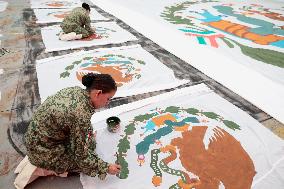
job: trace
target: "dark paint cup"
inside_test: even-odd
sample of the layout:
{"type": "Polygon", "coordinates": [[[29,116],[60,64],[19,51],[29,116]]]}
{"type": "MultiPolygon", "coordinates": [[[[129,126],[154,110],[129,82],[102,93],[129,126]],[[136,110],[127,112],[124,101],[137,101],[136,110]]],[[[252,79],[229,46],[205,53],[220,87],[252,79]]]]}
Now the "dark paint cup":
{"type": "Polygon", "coordinates": [[[118,130],[119,129],[121,120],[117,117],[113,116],[111,117],[110,117],[106,120],[107,126],[108,131],[114,133],[116,133],[118,130]]]}

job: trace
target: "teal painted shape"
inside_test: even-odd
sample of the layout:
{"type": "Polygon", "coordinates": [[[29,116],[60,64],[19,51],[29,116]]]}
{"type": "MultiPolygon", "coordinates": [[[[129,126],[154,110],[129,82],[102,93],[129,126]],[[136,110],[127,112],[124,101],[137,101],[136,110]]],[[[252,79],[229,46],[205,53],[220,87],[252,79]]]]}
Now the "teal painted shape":
{"type": "Polygon", "coordinates": [[[128,61],[119,61],[113,60],[115,61],[105,61],[102,63],[107,64],[132,64],[132,62],[128,61]]]}
{"type": "Polygon", "coordinates": [[[173,127],[180,127],[185,125],[186,123],[183,121],[178,122],[174,122],[170,120],[166,120],[165,123],[167,125],[173,127]]]}
{"type": "Polygon", "coordinates": [[[206,45],[207,44],[204,38],[205,37],[197,36],[197,41],[198,39],[199,44],[203,44],[206,45]]]}
{"type": "Polygon", "coordinates": [[[174,122],[170,120],[166,120],[165,123],[166,125],[174,127],[181,127],[188,123],[199,123],[199,120],[195,117],[188,117],[182,120],[183,121],[178,121],[174,122]]]}
{"type": "Polygon", "coordinates": [[[188,117],[186,118],[182,121],[189,123],[200,123],[198,119],[195,117],[188,117]]]}
{"type": "Polygon", "coordinates": [[[185,32],[186,33],[191,33],[200,34],[204,35],[216,33],[213,31],[197,31],[183,28],[178,30],[185,32]]]}
{"type": "Polygon", "coordinates": [[[143,141],[142,141],[136,145],[136,152],[138,155],[142,155],[147,153],[149,150],[150,145],[154,144],[156,139],[157,140],[158,140],[164,136],[165,136],[172,132],[173,130],[174,129],[170,126],[166,126],[166,127],[161,128],[156,131],[156,132],[145,137],[143,141]]]}
{"type": "Polygon", "coordinates": [[[284,48],[284,40],[280,40],[282,41],[278,41],[276,42],[270,43],[270,45],[282,48],[284,48]]]}
{"type": "Polygon", "coordinates": [[[279,28],[274,28],[277,27],[273,23],[266,21],[254,18],[251,18],[244,15],[234,13],[233,10],[233,8],[226,6],[213,6],[216,10],[222,14],[232,16],[238,19],[238,20],[246,23],[255,25],[260,27],[250,29],[249,31],[260,35],[266,35],[273,34],[280,35],[284,35],[284,30],[283,30],[279,28]]]}
{"type": "Polygon", "coordinates": [[[93,64],[94,63],[83,63],[83,65],[82,63],[80,67],[87,67],[93,64]]]}

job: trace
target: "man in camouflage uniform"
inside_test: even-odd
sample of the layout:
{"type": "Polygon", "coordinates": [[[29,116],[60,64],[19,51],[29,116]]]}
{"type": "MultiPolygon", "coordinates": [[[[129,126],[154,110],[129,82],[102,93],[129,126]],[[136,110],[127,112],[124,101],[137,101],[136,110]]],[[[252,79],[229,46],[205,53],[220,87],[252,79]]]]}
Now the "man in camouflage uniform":
{"type": "Polygon", "coordinates": [[[70,14],[65,17],[61,25],[61,27],[64,33],[64,35],[61,34],[60,37],[61,40],[70,40],[84,38],[88,37],[94,33],[93,29],[91,27],[91,22],[89,14],[90,14],[90,6],[83,2],[82,7],[79,7],[72,10],[70,14]],[[72,36],[69,38],[67,37],[72,36]]]}
{"type": "MultiPolygon", "coordinates": [[[[108,163],[99,158],[95,151],[96,146],[95,137],[90,120],[95,111],[95,108],[91,101],[90,91],[83,89],[80,87],[71,87],[63,89],[54,95],[47,98],[39,107],[33,116],[25,136],[25,143],[27,150],[27,157],[20,163],[15,172],[19,174],[15,181],[15,185],[17,189],[23,189],[26,184],[30,183],[36,169],[40,169],[47,174],[39,175],[35,178],[39,176],[55,175],[59,176],[68,172],[82,172],[93,177],[98,176],[101,180],[105,179],[107,173],[112,174],[116,174],[119,169],[118,165],[108,163]],[[27,167],[25,168],[29,173],[21,173],[23,169],[22,167],[27,167]]],[[[112,97],[115,93],[110,93],[112,97]]]]}
{"type": "Polygon", "coordinates": [[[30,162],[34,165],[38,167],[54,171],[58,173],[71,172],[75,172],[80,170],[86,174],[93,176],[99,175],[103,179],[106,175],[109,164],[101,160],[95,153],[95,143],[92,126],[90,120],[95,111],[94,107],[90,103],[88,92],[80,87],[72,87],[61,90],[60,92],[53,96],[48,97],[45,101],[37,110],[33,116],[25,136],[25,141],[30,162]]]}

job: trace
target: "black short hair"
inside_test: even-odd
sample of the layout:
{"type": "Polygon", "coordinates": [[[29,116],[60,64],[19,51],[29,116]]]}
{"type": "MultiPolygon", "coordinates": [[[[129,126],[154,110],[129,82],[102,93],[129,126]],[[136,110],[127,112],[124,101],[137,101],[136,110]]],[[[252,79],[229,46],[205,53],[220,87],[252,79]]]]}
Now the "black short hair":
{"type": "Polygon", "coordinates": [[[82,3],[82,6],[85,10],[90,11],[91,11],[89,4],[85,3],[82,3]]]}
{"type": "Polygon", "coordinates": [[[102,93],[108,93],[112,91],[116,91],[117,90],[117,86],[115,81],[112,77],[112,76],[108,74],[104,74],[88,73],[82,77],[82,83],[87,89],[88,90],[92,90],[94,89],[98,90],[102,90],[102,93]]]}

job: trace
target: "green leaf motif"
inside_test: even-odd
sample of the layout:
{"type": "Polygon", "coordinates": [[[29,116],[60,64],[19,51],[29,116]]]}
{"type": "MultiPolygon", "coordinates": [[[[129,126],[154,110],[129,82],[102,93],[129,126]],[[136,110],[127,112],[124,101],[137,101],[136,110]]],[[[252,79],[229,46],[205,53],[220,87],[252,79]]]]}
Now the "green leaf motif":
{"type": "Polygon", "coordinates": [[[70,73],[67,71],[64,72],[60,74],[60,78],[65,78],[70,76],[70,73]]]}
{"type": "Polygon", "coordinates": [[[126,57],[130,60],[135,60],[135,59],[131,57],[126,57]]]}
{"type": "Polygon", "coordinates": [[[126,160],[120,155],[119,156],[117,162],[121,167],[120,173],[117,175],[120,179],[124,179],[128,178],[129,173],[128,164],[126,160]]]}
{"type": "Polygon", "coordinates": [[[134,134],[135,129],[136,131],[135,125],[136,124],[132,123],[128,125],[127,125],[124,131],[126,135],[130,135],[134,134]]]}
{"type": "Polygon", "coordinates": [[[281,67],[279,68],[284,68],[284,54],[283,52],[279,52],[274,50],[258,48],[248,47],[250,46],[243,45],[233,40],[230,41],[232,41],[240,47],[243,54],[252,58],[253,59],[263,62],[267,64],[272,64],[270,65],[281,67]]]}
{"type": "Polygon", "coordinates": [[[179,107],[174,106],[170,106],[166,108],[165,111],[165,112],[174,113],[178,113],[179,111],[179,107]]]}
{"type": "Polygon", "coordinates": [[[141,77],[141,75],[139,74],[137,75],[135,75],[136,80],[137,79],[140,79],[141,77]]]}
{"type": "Polygon", "coordinates": [[[75,61],[71,64],[75,65],[79,65],[82,61],[75,61]]]}
{"type": "Polygon", "coordinates": [[[93,58],[94,57],[84,57],[83,60],[89,60],[93,58]]]}
{"type": "Polygon", "coordinates": [[[125,137],[119,140],[119,143],[117,147],[118,147],[118,152],[121,153],[126,153],[129,148],[130,150],[130,142],[128,141],[127,134],[125,137]]]}
{"type": "Polygon", "coordinates": [[[116,55],[113,54],[108,54],[106,55],[101,56],[103,57],[112,57],[116,55]]]}
{"type": "Polygon", "coordinates": [[[74,65],[70,65],[66,67],[65,70],[72,70],[74,67],[74,65]]]}
{"type": "Polygon", "coordinates": [[[145,62],[141,60],[137,60],[138,63],[144,65],[145,65],[145,62]]]}
{"type": "Polygon", "coordinates": [[[148,120],[153,117],[157,115],[156,111],[155,113],[148,114],[148,113],[143,115],[139,115],[134,118],[135,123],[136,121],[141,122],[146,121],[144,120],[148,120]]]}
{"type": "Polygon", "coordinates": [[[239,125],[233,122],[234,121],[223,120],[223,123],[229,128],[233,130],[237,130],[235,129],[241,130],[239,125]]]}
{"type": "Polygon", "coordinates": [[[187,108],[189,109],[185,109],[183,110],[190,114],[195,115],[197,115],[199,112],[200,111],[194,108],[187,108]]]}
{"type": "Polygon", "coordinates": [[[213,119],[217,120],[219,117],[220,116],[213,112],[202,112],[202,114],[211,119],[213,119]]]}

